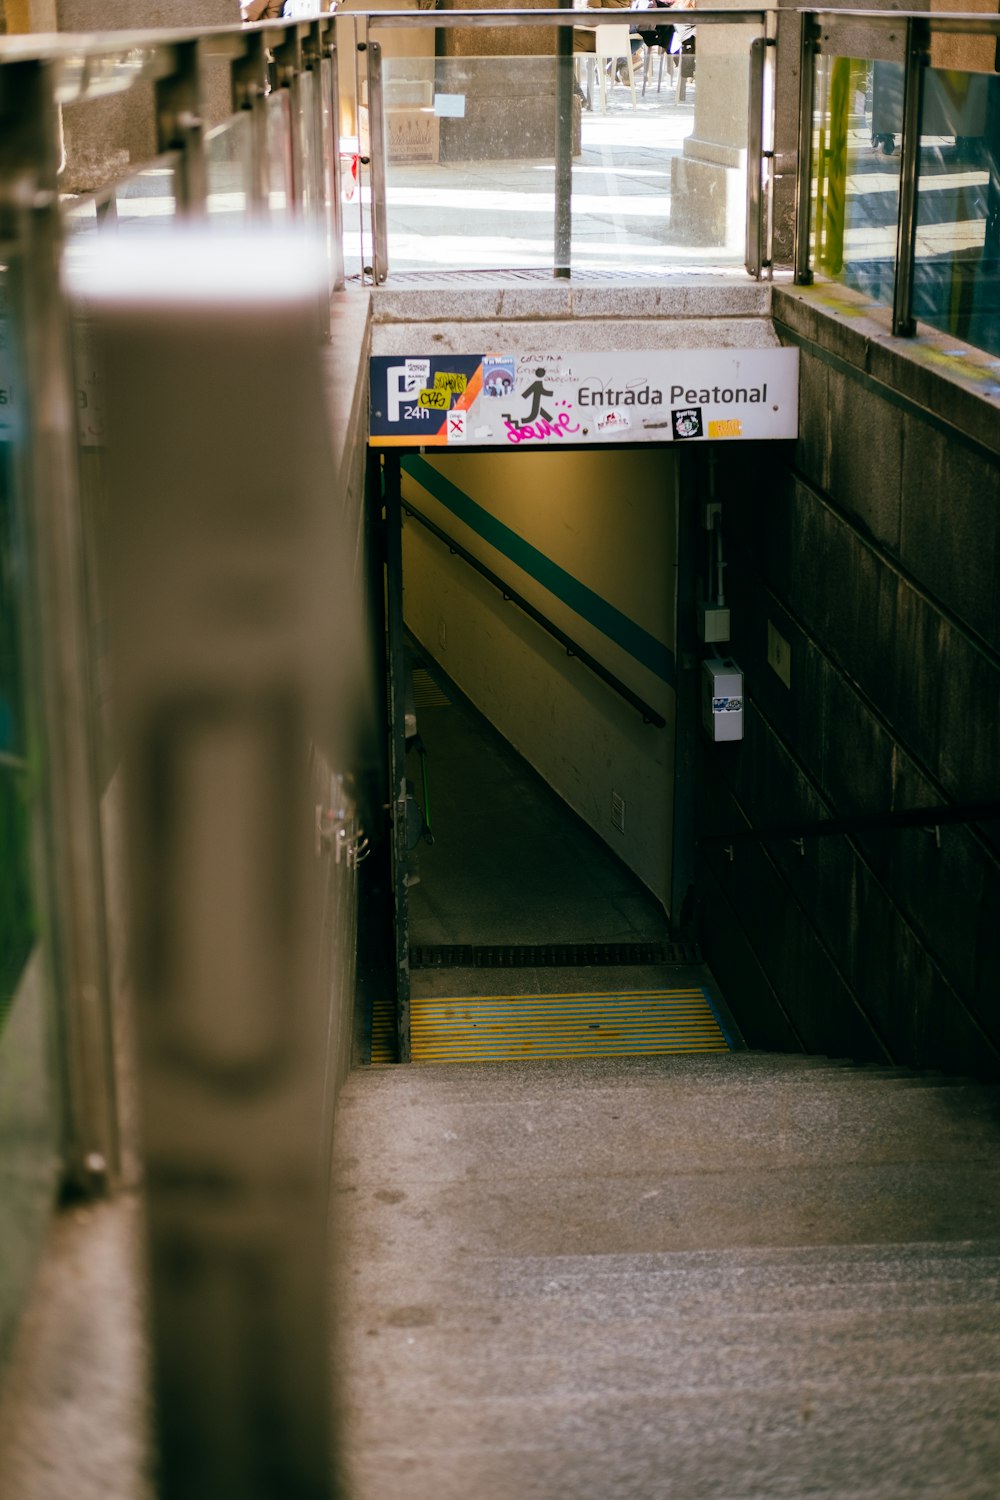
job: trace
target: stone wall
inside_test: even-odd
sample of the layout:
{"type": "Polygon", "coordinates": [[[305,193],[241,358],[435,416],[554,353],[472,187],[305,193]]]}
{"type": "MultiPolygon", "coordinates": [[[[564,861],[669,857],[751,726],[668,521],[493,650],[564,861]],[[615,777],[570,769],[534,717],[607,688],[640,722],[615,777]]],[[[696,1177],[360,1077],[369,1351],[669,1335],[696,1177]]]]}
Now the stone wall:
{"type": "MultiPolygon", "coordinates": [[[[118,175],[130,163],[139,165],[156,155],[152,84],[139,84],[123,94],[70,107],[64,110],[66,162],[63,185],[66,191],[92,191],[118,175]]],[[[55,0],[60,32],[95,32],[157,28],[183,29],[214,25],[238,25],[241,21],[239,0],[55,0]]],[[[231,112],[228,62],[221,59],[209,59],[203,73],[204,112],[210,124],[219,121],[231,112]]]]}
{"type": "MultiPolygon", "coordinates": [[[[885,319],[830,287],[775,291],[775,322],[782,340],[801,348],[801,426],[796,444],[753,446],[721,463],[727,598],[733,612],[732,653],[746,673],[746,738],[740,746],[701,746],[700,826],[709,831],[993,799],[1000,794],[997,747],[1000,736],[1000,440],[996,376],[987,357],[960,360],[948,339],[925,333],[917,346],[888,336],[885,319]],[[769,627],[788,645],[788,685],[768,661],[769,627]]],[[[701,935],[714,973],[736,1003],[750,1043],[1000,1078],[1000,821],[965,826],[887,831],[762,844],[704,844],[699,859],[701,935]]]]}
{"type": "MultiPolygon", "coordinates": [[[[440,152],[442,160],[550,159],[554,153],[556,94],[556,30],[552,27],[521,27],[443,28],[438,31],[438,90],[463,94],[465,114],[461,120],[445,119],[441,121],[440,152]]],[[[502,0],[441,0],[440,10],[473,10],[515,8],[502,0]]],[[[552,0],[516,0],[517,9],[551,9],[552,0]]],[[[574,155],[579,151],[580,108],[578,99],[574,101],[574,155]]]]}

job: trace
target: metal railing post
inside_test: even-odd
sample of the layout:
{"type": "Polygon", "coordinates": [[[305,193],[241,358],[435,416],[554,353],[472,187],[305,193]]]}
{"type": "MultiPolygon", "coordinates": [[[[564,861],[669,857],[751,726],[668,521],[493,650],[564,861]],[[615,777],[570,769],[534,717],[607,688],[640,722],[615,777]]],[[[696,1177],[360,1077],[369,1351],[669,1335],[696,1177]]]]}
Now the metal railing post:
{"type": "Polygon", "coordinates": [[[335,27],[330,27],[326,54],[321,64],[321,85],[328,121],[325,131],[324,151],[330,155],[324,190],[326,195],[328,228],[331,248],[331,290],[342,290],[345,284],[343,211],[342,198],[342,176],[340,150],[340,100],[338,70],[338,57],[335,27]]]}
{"type": "MultiPolygon", "coordinates": [[[[309,143],[305,189],[305,209],[317,234],[322,232],[328,265],[330,248],[327,230],[327,175],[325,167],[323,116],[322,38],[320,21],[313,21],[302,45],[302,72],[297,83],[300,109],[305,91],[302,87],[302,79],[307,75],[310,80],[308,118],[299,121],[299,128],[307,135],[309,143]]],[[[320,309],[321,334],[326,341],[330,335],[330,279],[328,274],[320,309]]]]}
{"type": "Polygon", "coordinates": [[[233,109],[250,111],[251,117],[251,157],[250,208],[254,217],[266,217],[269,213],[269,168],[267,146],[267,114],[266,97],[267,63],[263,32],[251,31],[246,34],[245,51],[231,64],[231,81],[233,109]]]}
{"type": "Polygon", "coordinates": [[[925,71],[929,58],[930,35],[928,23],[921,19],[909,19],[906,24],[907,30],[896,254],[892,323],[894,335],[908,337],[914,334],[916,325],[913,313],[913,290],[919,182],[920,139],[925,71]]]}
{"type": "Polygon", "coordinates": [[[385,282],[389,270],[387,214],[386,145],[384,118],[382,63],[382,52],[380,43],[369,41],[367,45],[368,109],[373,254],[371,271],[374,284],[379,285],[385,282]]]}
{"type": "Polygon", "coordinates": [[[279,87],[286,91],[289,105],[289,127],[291,170],[290,209],[293,217],[299,217],[305,212],[307,193],[301,125],[302,105],[301,79],[303,63],[301,42],[295,27],[286,30],[284,43],[273,49],[279,87]]]}
{"type": "Polygon", "coordinates": [[[819,41],[819,27],[814,15],[806,14],[802,18],[799,75],[799,112],[795,207],[794,253],[794,282],[804,285],[812,284],[813,276],[810,261],[810,233],[814,94],[815,88],[815,62],[819,41]]]}
{"type": "Polygon", "coordinates": [[[180,151],[180,159],[175,179],[175,192],[179,212],[186,216],[199,216],[205,213],[207,198],[207,171],[204,138],[204,112],[199,40],[193,39],[176,44],[176,69],[169,77],[156,82],[155,99],[158,146],[159,152],[180,151]]]}
{"type": "MultiPolygon", "coordinates": [[[[556,278],[567,278],[571,275],[572,173],[573,122],[573,30],[571,26],[557,27],[556,39],[555,136],[555,178],[554,253],[553,273],[556,278]]],[[[571,0],[559,0],[560,8],[571,8],[571,0]]]]}
{"type": "Polygon", "coordinates": [[[765,159],[765,110],[766,106],[765,67],[769,47],[774,45],[764,37],[758,37],[751,42],[750,57],[746,202],[746,235],[745,264],[748,274],[759,280],[768,258],[766,246],[766,207],[763,190],[765,159]]]}

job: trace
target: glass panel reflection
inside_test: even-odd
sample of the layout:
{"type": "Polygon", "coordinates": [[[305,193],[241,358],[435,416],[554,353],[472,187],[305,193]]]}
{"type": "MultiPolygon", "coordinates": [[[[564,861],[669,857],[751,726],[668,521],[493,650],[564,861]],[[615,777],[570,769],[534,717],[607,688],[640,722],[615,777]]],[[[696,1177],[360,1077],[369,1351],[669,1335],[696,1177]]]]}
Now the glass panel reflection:
{"type": "Polygon", "coordinates": [[[240,218],[247,216],[251,209],[252,155],[252,120],[248,111],[208,132],[206,139],[207,207],[209,214],[240,218]]]}
{"type": "Polygon", "coordinates": [[[813,207],[811,224],[813,263],[817,270],[863,293],[881,305],[892,306],[900,180],[898,137],[902,115],[902,68],[895,64],[847,58],[821,57],[817,64],[813,146],[813,207]]]}
{"type": "Polygon", "coordinates": [[[703,28],[696,36],[692,27],[646,24],[644,14],[630,32],[624,25],[576,28],[586,37],[592,31],[595,51],[577,56],[577,84],[582,106],[580,151],[573,168],[573,265],[626,271],[683,265],[702,266],[741,265],[744,258],[750,27],[703,28]]]}
{"type": "Polygon", "coordinates": [[[25,689],[22,620],[26,574],[17,509],[15,447],[19,435],[15,418],[16,382],[8,343],[7,270],[0,264],[0,1028],[1,1032],[35,938],[35,918],[30,877],[29,780],[29,752],[25,711],[25,689]]]}
{"type": "Polygon", "coordinates": [[[281,90],[269,95],[266,101],[267,109],[267,148],[269,175],[269,205],[272,215],[281,218],[290,211],[291,197],[291,138],[289,101],[287,91],[281,90]]]}
{"type": "Polygon", "coordinates": [[[124,179],[117,185],[115,196],[118,232],[133,232],[146,229],[161,229],[174,220],[177,214],[177,203],[175,187],[175,170],[173,164],[161,158],[157,164],[147,167],[124,179]]]}
{"type": "Polygon", "coordinates": [[[551,57],[432,57],[386,57],[383,74],[387,163],[387,216],[390,264],[393,271],[453,267],[478,268],[548,267],[552,264],[554,224],[554,133],[556,61],[551,57]]]}
{"type": "Polygon", "coordinates": [[[315,105],[315,82],[313,72],[307,71],[301,74],[299,80],[299,110],[296,126],[299,138],[302,169],[302,206],[307,216],[318,215],[320,203],[317,151],[315,105]]]}
{"type": "MultiPolygon", "coordinates": [[[[738,24],[703,28],[697,41],[692,26],[645,24],[649,12],[637,12],[632,20],[599,23],[595,14],[583,11],[574,26],[572,117],[571,265],[578,269],[651,272],[669,266],[741,266],[744,261],[749,54],[756,27],[738,24]]],[[[387,213],[390,269],[553,267],[556,208],[555,132],[558,66],[554,55],[388,56],[394,38],[386,34],[383,80],[387,150],[387,213]]],[[[442,34],[441,47],[460,48],[462,33],[442,34]]],[[[468,32],[468,45],[483,46],[483,32],[468,32]]]]}
{"type": "Polygon", "coordinates": [[[980,348],[1000,355],[1000,80],[995,75],[930,68],[926,73],[922,123],[913,314],[919,319],[980,348]]]}

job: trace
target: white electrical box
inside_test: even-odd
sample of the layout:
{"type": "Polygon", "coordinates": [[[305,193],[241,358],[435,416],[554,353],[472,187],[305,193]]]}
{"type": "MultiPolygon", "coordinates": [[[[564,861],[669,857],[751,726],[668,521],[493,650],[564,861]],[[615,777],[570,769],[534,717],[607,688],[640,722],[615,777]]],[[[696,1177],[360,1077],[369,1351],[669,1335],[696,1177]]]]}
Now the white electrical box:
{"type": "Polygon", "coordinates": [[[703,724],[710,738],[716,742],[740,741],[743,737],[743,674],[733,659],[706,659],[702,664],[702,708],[703,724]]]}
{"type": "Polygon", "coordinates": [[[730,638],[730,609],[726,607],[702,602],[698,607],[698,626],[700,639],[707,644],[728,642],[730,638]]]}

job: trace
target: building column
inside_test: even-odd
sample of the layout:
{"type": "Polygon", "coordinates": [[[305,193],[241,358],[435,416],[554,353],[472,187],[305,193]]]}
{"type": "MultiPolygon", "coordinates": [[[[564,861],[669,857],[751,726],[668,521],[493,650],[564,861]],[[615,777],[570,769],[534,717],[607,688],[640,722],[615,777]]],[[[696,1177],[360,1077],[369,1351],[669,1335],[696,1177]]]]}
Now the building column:
{"type": "MultiPolygon", "coordinates": [[[[746,160],[750,27],[702,26],[697,32],[694,132],[684,140],[683,154],[671,162],[671,242],[682,245],[719,247],[735,251],[743,248],[746,205],[746,160]]],[[[713,0],[713,9],[738,8],[739,0],[713,0]]]]}

